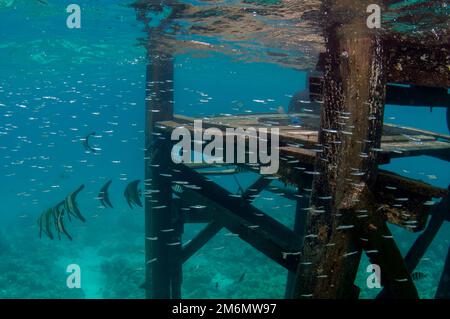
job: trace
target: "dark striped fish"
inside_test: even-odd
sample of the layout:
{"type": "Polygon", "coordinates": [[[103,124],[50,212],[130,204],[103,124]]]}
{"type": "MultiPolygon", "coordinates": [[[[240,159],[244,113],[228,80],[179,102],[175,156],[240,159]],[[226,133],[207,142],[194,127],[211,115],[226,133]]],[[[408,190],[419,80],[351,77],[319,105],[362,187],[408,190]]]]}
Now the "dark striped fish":
{"type": "Polygon", "coordinates": [[[62,202],[61,204],[59,204],[53,208],[54,216],[56,224],[55,224],[59,239],[60,239],[60,235],[61,233],[65,235],[68,239],[72,241],[72,237],[71,236],[67,231],[64,224],[63,220],[65,213],[64,209],[60,207],[64,205],[63,204],[62,202]]]}
{"type": "Polygon", "coordinates": [[[51,230],[51,220],[53,216],[52,211],[51,209],[47,209],[40,215],[37,221],[39,228],[39,238],[42,238],[42,233],[43,233],[48,237],[53,240],[54,238],[53,234],[51,230]]]}
{"type": "Polygon", "coordinates": [[[127,186],[124,192],[124,195],[127,202],[129,206],[133,209],[133,205],[137,205],[138,206],[143,207],[140,197],[140,192],[138,189],[138,185],[140,182],[140,180],[137,180],[130,182],[127,186]]]}
{"type": "Polygon", "coordinates": [[[76,197],[80,191],[84,189],[85,185],[81,185],[79,188],[67,196],[64,202],[64,207],[66,212],[76,218],[79,219],[84,222],[86,221],[85,219],[82,215],[78,207],[78,205],[76,201],[76,197]]]}
{"type": "Polygon", "coordinates": [[[44,233],[48,237],[51,239],[53,239],[53,235],[50,229],[50,219],[46,216],[48,216],[48,210],[46,211],[44,211],[39,217],[37,221],[39,228],[39,238],[42,238],[42,233],[44,233]]]}
{"type": "Polygon", "coordinates": [[[109,180],[101,189],[99,193],[98,197],[102,205],[106,208],[111,207],[109,208],[113,208],[113,206],[109,198],[108,189],[112,182],[112,180],[109,180]]]}
{"type": "Polygon", "coordinates": [[[83,138],[82,143],[86,151],[89,152],[96,153],[96,149],[90,146],[89,142],[89,138],[92,136],[95,136],[96,134],[94,131],[83,138]]]}

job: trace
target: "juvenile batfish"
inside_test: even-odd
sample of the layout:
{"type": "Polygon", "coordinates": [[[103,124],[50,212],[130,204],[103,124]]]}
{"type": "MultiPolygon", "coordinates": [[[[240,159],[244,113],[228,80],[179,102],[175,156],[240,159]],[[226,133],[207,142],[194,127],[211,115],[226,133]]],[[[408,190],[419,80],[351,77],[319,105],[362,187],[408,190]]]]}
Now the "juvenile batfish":
{"type": "Polygon", "coordinates": [[[140,180],[137,180],[130,182],[127,186],[124,192],[124,195],[127,202],[131,209],[132,207],[133,209],[133,205],[137,205],[138,206],[143,207],[142,203],[140,198],[141,192],[138,188],[138,184],[140,183],[140,180]]]}
{"type": "Polygon", "coordinates": [[[109,180],[101,189],[99,193],[98,197],[102,205],[106,208],[111,207],[109,208],[113,208],[113,206],[109,198],[108,189],[112,182],[112,180],[109,180]]]}
{"type": "Polygon", "coordinates": [[[78,207],[78,205],[76,201],[76,196],[77,196],[79,192],[83,190],[85,186],[81,185],[79,188],[67,196],[64,201],[64,207],[67,212],[74,217],[79,219],[84,222],[86,221],[84,217],[82,215],[78,207]]]}
{"type": "Polygon", "coordinates": [[[89,142],[89,138],[92,136],[96,136],[96,134],[94,131],[83,138],[82,142],[85,149],[88,152],[96,153],[97,149],[94,148],[90,146],[89,142]]]}

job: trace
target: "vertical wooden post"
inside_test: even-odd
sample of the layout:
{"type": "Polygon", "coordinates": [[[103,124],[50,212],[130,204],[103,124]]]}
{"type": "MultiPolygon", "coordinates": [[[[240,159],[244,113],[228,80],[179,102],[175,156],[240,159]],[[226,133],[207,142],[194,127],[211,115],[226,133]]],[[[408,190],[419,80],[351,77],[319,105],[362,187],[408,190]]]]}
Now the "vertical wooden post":
{"type": "Polygon", "coordinates": [[[147,69],[146,104],[145,157],[145,231],[146,243],[145,247],[146,255],[146,298],[172,298],[171,267],[170,247],[168,244],[172,242],[176,236],[173,230],[173,220],[171,179],[160,174],[166,174],[170,175],[169,164],[171,160],[170,149],[170,143],[156,134],[155,126],[156,122],[171,119],[173,115],[173,104],[174,100],[173,91],[173,58],[170,53],[158,52],[156,43],[158,38],[152,33],[148,50],[149,62],[147,69]]]}
{"type": "Polygon", "coordinates": [[[183,274],[182,273],[182,267],[183,263],[182,258],[182,247],[181,243],[182,239],[182,234],[184,231],[184,220],[181,209],[180,198],[174,198],[172,204],[172,219],[173,235],[170,241],[168,249],[169,249],[170,266],[171,296],[172,299],[181,299],[182,295],[181,291],[183,274]]]}
{"type": "Polygon", "coordinates": [[[353,231],[359,215],[364,215],[366,208],[362,196],[368,189],[376,173],[376,151],[381,141],[385,92],[383,48],[374,31],[366,26],[367,8],[370,4],[379,4],[383,9],[382,0],[329,0],[324,2],[324,11],[327,23],[326,34],[327,45],[324,87],[324,103],[321,114],[321,128],[319,134],[319,142],[322,149],[316,159],[316,170],[320,175],[315,175],[311,200],[312,210],[308,213],[306,236],[303,251],[297,273],[294,296],[300,298],[356,298],[358,293],[353,284],[360,261],[361,249],[357,244],[357,239],[353,231]]]}

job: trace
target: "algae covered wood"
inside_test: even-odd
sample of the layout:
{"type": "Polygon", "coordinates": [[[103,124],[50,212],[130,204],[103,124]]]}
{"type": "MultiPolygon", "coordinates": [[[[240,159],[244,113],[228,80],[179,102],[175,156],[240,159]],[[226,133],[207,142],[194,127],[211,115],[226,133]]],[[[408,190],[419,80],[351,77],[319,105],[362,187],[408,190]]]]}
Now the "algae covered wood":
{"type": "Polygon", "coordinates": [[[294,296],[300,298],[355,298],[356,294],[353,283],[360,260],[361,248],[357,245],[354,231],[357,212],[367,209],[361,195],[368,192],[376,176],[376,149],[380,147],[385,93],[385,62],[380,39],[367,30],[365,13],[368,5],[374,3],[383,6],[381,1],[326,1],[325,9],[329,16],[326,29],[327,47],[324,83],[324,103],[321,114],[321,126],[318,139],[323,151],[316,156],[315,170],[320,174],[314,178],[311,202],[313,209],[308,213],[306,236],[297,274],[294,296]],[[341,134],[349,130],[352,134],[341,134]]]}

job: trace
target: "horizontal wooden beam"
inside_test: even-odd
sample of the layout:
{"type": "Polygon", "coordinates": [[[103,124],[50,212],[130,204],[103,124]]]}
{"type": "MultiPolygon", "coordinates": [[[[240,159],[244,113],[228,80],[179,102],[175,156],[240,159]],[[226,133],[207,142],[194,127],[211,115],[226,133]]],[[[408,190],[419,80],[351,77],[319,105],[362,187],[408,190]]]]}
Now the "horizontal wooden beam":
{"type": "Polygon", "coordinates": [[[450,73],[448,69],[448,63],[450,60],[450,48],[441,41],[430,43],[431,35],[421,38],[407,38],[406,36],[398,35],[390,37],[386,36],[383,40],[384,46],[386,48],[388,65],[388,72],[387,76],[388,82],[411,84],[423,86],[437,87],[446,88],[450,87],[450,73]]]}
{"type": "Polygon", "coordinates": [[[425,198],[432,197],[441,198],[447,196],[449,191],[443,188],[437,187],[426,183],[421,181],[402,176],[398,174],[384,170],[379,170],[376,183],[378,184],[377,190],[384,187],[382,186],[395,186],[397,191],[407,192],[410,197],[416,196],[427,197],[425,198]]]}
{"type": "Polygon", "coordinates": [[[447,92],[447,88],[442,88],[418,86],[412,86],[408,87],[390,84],[388,84],[386,94],[386,104],[406,106],[429,107],[443,107],[450,108],[450,96],[447,92]]]}
{"type": "Polygon", "coordinates": [[[418,232],[425,228],[430,211],[433,205],[432,199],[445,197],[448,193],[447,190],[430,185],[417,180],[410,179],[391,172],[380,170],[374,187],[372,191],[374,192],[378,207],[378,214],[383,214],[388,222],[402,227],[411,232],[418,232]]]}
{"type": "MultiPolygon", "coordinates": [[[[394,83],[388,83],[386,89],[386,104],[405,106],[428,107],[441,107],[450,108],[450,96],[447,91],[447,88],[439,87],[434,87],[415,85],[400,85],[394,83]]],[[[318,71],[315,76],[309,77],[309,97],[312,102],[319,102],[323,100],[323,78],[318,71]]],[[[300,110],[293,109],[291,112],[300,112],[300,110]]]]}
{"type": "MultiPolygon", "coordinates": [[[[386,53],[387,69],[387,83],[408,84],[419,86],[442,88],[446,88],[450,87],[450,79],[448,67],[448,61],[450,61],[450,50],[447,44],[441,41],[429,41],[432,35],[420,38],[397,34],[395,35],[385,35],[383,39],[383,44],[386,53]]],[[[317,85],[320,81],[314,79],[310,84],[312,84],[313,92],[312,99],[316,101],[320,99],[321,92],[317,85]]],[[[321,53],[316,67],[318,71],[324,71],[324,53],[321,53]]],[[[433,97],[428,98],[433,100],[433,97]]]]}

